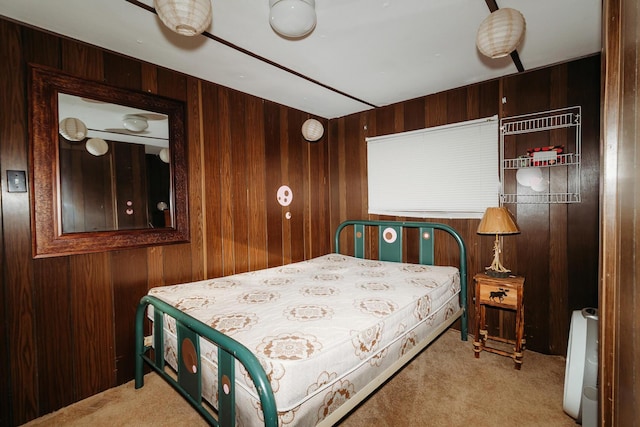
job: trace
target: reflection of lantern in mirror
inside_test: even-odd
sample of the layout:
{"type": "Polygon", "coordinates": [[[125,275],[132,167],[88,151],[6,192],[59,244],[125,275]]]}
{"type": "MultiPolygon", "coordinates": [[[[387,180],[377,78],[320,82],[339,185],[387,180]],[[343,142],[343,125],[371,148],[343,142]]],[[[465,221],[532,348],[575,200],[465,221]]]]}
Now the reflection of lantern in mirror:
{"type": "Polygon", "coordinates": [[[69,141],[75,142],[82,141],[86,137],[87,133],[87,127],[81,120],[76,118],[68,117],[60,121],[59,126],[59,132],[63,137],[69,141]]]}
{"type": "Polygon", "coordinates": [[[168,148],[164,148],[160,150],[159,155],[160,159],[165,163],[169,163],[170,161],[170,155],[169,150],[168,148]]]}
{"type": "Polygon", "coordinates": [[[91,138],[86,142],[85,147],[88,152],[94,156],[102,156],[108,152],[108,145],[106,141],[100,138],[91,138]]]}

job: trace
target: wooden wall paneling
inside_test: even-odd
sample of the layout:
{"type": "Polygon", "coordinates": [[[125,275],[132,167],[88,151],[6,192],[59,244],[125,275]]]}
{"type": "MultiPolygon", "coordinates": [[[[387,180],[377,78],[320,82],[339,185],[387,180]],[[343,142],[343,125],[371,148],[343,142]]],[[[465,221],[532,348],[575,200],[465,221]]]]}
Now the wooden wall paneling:
{"type": "Polygon", "coordinates": [[[426,110],[425,127],[432,127],[447,124],[448,114],[447,101],[448,103],[448,97],[446,92],[440,92],[426,97],[426,110]]]}
{"type": "MultiPolygon", "coordinates": [[[[158,94],[164,96],[187,102],[187,83],[188,77],[185,75],[174,71],[159,67],[157,67],[157,82],[158,94]]],[[[187,116],[187,120],[188,126],[192,124],[187,116]]],[[[189,112],[187,109],[187,115],[189,112]]]]}
{"type": "Polygon", "coordinates": [[[600,57],[591,57],[568,64],[568,105],[582,105],[582,134],[581,179],[582,198],[580,203],[568,206],[567,242],[568,306],[570,311],[587,307],[598,307],[598,283],[599,222],[600,154],[601,147],[600,132],[600,88],[592,83],[600,80],[600,57]]]}
{"type": "MultiPolygon", "coordinates": [[[[166,284],[173,284],[193,281],[194,276],[193,264],[200,265],[203,261],[193,258],[191,242],[180,244],[166,245],[163,251],[163,263],[164,279],[166,284]]],[[[193,111],[189,109],[187,102],[187,78],[186,76],[173,71],[157,67],[157,90],[159,95],[168,97],[185,102],[185,108],[187,132],[188,137],[187,146],[187,162],[189,159],[189,153],[193,142],[191,138],[192,134],[190,128],[197,125],[192,115],[193,111]]],[[[197,267],[195,271],[200,271],[202,267],[197,267]]],[[[189,172],[191,165],[188,165],[189,172]]]]}
{"type": "Polygon", "coordinates": [[[221,277],[224,273],[222,226],[222,220],[225,210],[223,203],[223,184],[221,142],[223,137],[228,130],[227,126],[223,126],[221,118],[226,115],[226,106],[219,104],[218,86],[202,82],[202,89],[203,148],[202,152],[203,160],[203,197],[204,219],[206,223],[206,233],[205,240],[207,263],[206,277],[221,277]]]}
{"type": "MultiPolygon", "coordinates": [[[[0,350],[0,368],[4,372],[11,372],[9,339],[7,324],[8,316],[7,318],[6,304],[7,298],[5,294],[6,285],[4,280],[5,272],[4,232],[0,226],[0,341],[3,344],[0,350]]],[[[12,383],[10,375],[6,375],[4,380],[0,386],[0,425],[7,425],[11,424],[13,416],[11,412],[12,405],[11,394],[12,383]]],[[[0,223],[2,223],[2,199],[0,196],[0,223]]],[[[2,170],[2,163],[0,157],[0,170],[2,170]]],[[[4,32],[0,29],[0,35],[4,32]]]]}
{"type": "Polygon", "coordinates": [[[640,339],[637,332],[638,326],[640,295],[638,291],[638,224],[637,215],[640,198],[638,186],[638,141],[639,137],[638,120],[638,49],[640,38],[637,31],[640,14],[640,8],[636,1],[622,0],[606,0],[603,15],[605,60],[603,64],[604,81],[603,104],[603,151],[601,224],[602,234],[601,272],[599,325],[600,333],[599,371],[600,375],[600,421],[602,426],[637,425],[640,418],[640,388],[637,377],[640,370],[640,339]]]}
{"type": "Polygon", "coordinates": [[[307,229],[306,234],[309,238],[308,251],[306,255],[307,259],[331,252],[331,241],[333,236],[329,221],[330,216],[326,214],[329,207],[328,158],[328,143],[326,131],[327,127],[327,120],[321,120],[325,130],[325,134],[318,142],[306,143],[307,153],[307,163],[309,167],[309,171],[306,175],[308,181],[309,207],[306,215],[307,229]]]}
{"type": "Polygon", "coordinates": [[[76,400],[80,400],[116,385],[115,342],[112,278],[112,272],[115,267],[111,265],[109,252],[69,256],[71,297],[72,329],[74,355],[73,359],[74,369],[76,400]]]}
{"type": "MultiPolygon", "coordinates": [[[[123,384],[134,377],[134,358],[131,356],[135,354],[135,332],[134,328],[136,311],[139,301],[147,292],[147,249],[141,248],[130,250],[110,252],[111,279],[113,286],[113,317],[114,323],[116,384],[123,384]]],[[[86,286],[92,286],[88,282],[86,286]]]]}
{"type": "Polygon", "coordinates": [[[446,92],[447,96],[447,123],[456,123],[464,121],[467,119],[467,89],[465,88],[454,89],[446,92]]]}
{"type": "Polygon", "coordinates": [[[248,232],[249,228],[248,191],[249,181],[248,183],[249,169],[253,166],[247,162],[247,143],[246,112],[247,95],[234,91],[230,91],[230,103],[233,107],[230,111],[230,121],[231,137],[230,142],[231,156],[230,160],[231,178],[230,196],[232,207],[232,218],[234,265],[236,273],[246,272],[249,268],[248,232]]]}
{"type": "MultiPolygon", "coordinates": [[[[4,425],[19,424],[39,414],[53,411],[74,401],[73,375],[69,375],[73,367],[71,336],[69,321],[69,285],[67,280],[68,262],[67,258],[33,261],[33,295],[35,311],[35,330],[32,336],[26,336],[22,338],[34,340],[37,362],[32,368],[38,379],[35,385],[37,392],[37,413],[32,412],[28,417],[23,411],[15,411],[13,421],[0,419],[0,424],[4,425]]],[[[60,40],[51,34],[11,24],[6,21],[0,21],[0,25],[13,27],[22,34],[21,45],[17,44],[15,49],[11,49],[11,53],[3,53],[3,65],[18,65],[12,62],[21,51],[23,64],[34,63],[55,67],[60,64],[60,40]]],[[[29,394],[33,390],[27,379],[23,378],[20,383],[19,393],[2,400],[8,405],[20,405],[26,400],[30,399],[29,394]]],[[[22,72],[26,64],[10,71],[4,70],[0,75],[19,80],[12,85],[15,90],[24,84],[24,94],[28,93],[27,82],[23,80],[22,72]]],[[[0,45],[0,49],[10,46],[11,37],[3,35],[0,39],[6,42],[0,45]]],[[[25,130],[24,147],[28,150],[28,136],[25,130]]],[[[25,115],[28,108],[26,97],[23,104],[25,115]]],[[[11,109],[21,110],[18,104],[12,103],[11,109]]],[[[1,411],[3,418],[9,415],[11,411],[1,411]]],[[[7,157],[2,152],[3,166],[7,157]]],[[[5,106],[2,111],[10,111],[9,106],[5,106]]],[[[28,217],[29,207],[24,212],[28,217]]],[[[5,301],[14,301],[7,296],[5,301]]],[[[12,93],[3,89],[2,93],[12,93]]],[[[9,120],[11,115],[3,115],[9,120]]],[[[3,124],[2,129],[10,129],[3,124]]],[[[11,378],[8,374],[2,378],[11,378]]],[[[6,386],[12,386],[10,380],[6,386]]]]}
{"type": "MultiPolygon", "coordinates": [[[[622,224],[618,222],[618,200],[622,195],[618,193],[619,161],[619,146],[624,142],[621,115],[625,110],[625,96],[623,81],[624,50],[629,47],[637,48],[638,42],[630,42],[628,47],[624,42],[622,25],[625,5],[629,6],[633,1],[617,0],[604,0],[603,5],[603,48],[602,71],[603,75],[602,128],[603,149],[601,174],[602,186],[600,214],[601,244],[602,248],[599,257],[600,278],[599,293],[600,310],[599,315],[599,352],[598,356],[599,392],[599,425],[606,427],[622,425],[623,421],[619,418],[620,368],[619,363],[620,353],[633,350],[628,341],[620,339],[619,328],[621,323],[619,307],[619,301],[621,289],[620,274],[621,265],[620,254],[620,237],[622,224]]],[[[636,402],[639,395],[636,391],[635,396],[636,402]]]]}
{"type": "MultiPolygon", "coordinates": [[[[300,140],[299,144],[303,146],[302,155],[302,181],[299,194],[297,195],[302,196],[303,230],[304,241],[303,248],[304,258],[307,259],[312,252],[312,247],[314,235],[312,228],[311,208],[312,204],[312,198],[315,195],[312,189],[312,169],[309,145],[311,144],[300,134],[300,140]]],[[[301,119],[301,126],[308,116],[305,114],[301,119]]]]}
{"type": "Polygon", "coordinates": [[[69,278],[69,257],[56,257],[33,260],[34,272],[33,285],[36,302],[35,310],[37,330],[35,337],[36,341],[38,361],[37,368],[38,373],[39,413],[48,413],[75,402],[74,385],[74,343],[72,327],[72,317],[71,292],[69,278]]]}
{"type": "Polygon", "coordinates": [[[264,138],[265,162],[266,216],[267,248],[267,264],[269,267],[278,266],[283,264],[283,222],[286,209],[278,203],[276,198],[277,192],[281,185],[286,185],[282,180],[280,132],[280,105],[267,101],[264,105],[264,138]]]}
{"type": "MultiPolygon", "coordinates": [[[[334,187],[332,193],[332,209],[335,212],[332,225],[334,230],[347,216],[346,204],[347,196],[346,163],[345,123],[346,119],[344,117],[333,121],[335,128],[332,134],[332,146],[331,161],[333,162],[332,173],[332,177],[335,181],[334,187]]],[[[353,243],[352,239],[348,239],[344,232],[340,237],[341,248],[346,251],[353,248],[353,243]]]]}
{"type": "Polygon", "coordinates": [[[63,71],[87,79],[102,81],[104,78],[104,60],[103,51],[96,47],[91,46],[68,39],[61,38],[61,67],[63,71]]]}
{"type": "MultiPolygon", "coordinates": [[[[37,358],[34,335],[36,326],[34,308],[34,298],[31,280],[32,274],[29,211],[29,193],[7,193],[3,184],[2,189],[3,251],[11,262],[5,266],[2,282],[3,286],[4,306],[7,336],[3,336],[3,349],[7,345],[9,353],[8,380],[6,386],[14,422],[18,424],[34,417],[38,414],[37,358]]],[[[0,103],[3,113],[0,117],[0,139],[1,178],[4,183],[7,169],[16,170],[28,170],[27,139],[27,102],[24,95],[26,84],[21,53],[21,32],[18,26],[1,20],[0,31],[0,52],[3,58],[0,68],[2,79],[2,95],[0,103]]]]}
{"type": "Polygon", "coordinates": [[[287,220],[290,232],[289,237],[291,262],[301,261],[305,259],[305,242],[309,236],[305,235],[304,221],[305,213],[305,201],[306,195],[304,171],[307,170],[305,163],[307,159],[306,152],[307,144],[301,134],[301,128],[303,123],[306,118],[306,114],[296,110],[289,109],[287,117],[288,121],[287,128],[287,170],[286,177],[293,194],[292,203],[288,206],[291,213],[291,219],[287,220]]]}
{"type": "Polygon", "coordinates": [[[27,27],[21,27],[16,24],[9,24],[6,20],[4,24],[14,25],[18,28],[22,37],[21,43],[15,53],[22,53],[23,59],[25,64],[32,63],[53,67],[59,67],[61,59],[60,51],[61,53],[60,39],[54,35],[31,28],[27,27]]]}
{"type": "Polygon", "coordinates": [[[267,232],[266,204],[277,204],[275,193],[267,194],[266,179],[266,170],[264,116],[264,103],[259,99],[248,96],[246,106],[247,151],[246,155],[248,194],[248,248],[249,252],[248,261],[248,270],[262,269],[268,267],[267,232]]]}
{"type": "MultiPolygon", "coordinates": [[[[330,229],[335,232],[341,220],[341,209],[343,209],[343,204],[340,195],[346,188],[344,180],[341,179],[341,173],[343,170],[343,163],[339,160],[343,157],[339,154],[344,151],[344,145],[340,136],[343,132],[342,119],[329,120],[328,131],[329,180],[330,186],[330,229]]],[[[340,246],[343,247],[347,243],[341,235],[340,246]]],[[[333,251],[337,250],[332,235],[332,241],[331,246],[333,251]]]]}
{"type": "Polygon", "coordinates": [[[163,261],[164,257],[164,246],[154,246],[146,249],[147,253],[147,259],[146,263],[147,267],[147,290],[159,286],[165,286],[164,273],[164,265],[163,261]]]}
{"type": "Polygon", "coordinates": [[[403,116],[403,131],[411,131],[425,128],[425,115],[426,105],[424,97],[419,98],[401,103],[404,107],[403,116]]]}
{"type": "Polygon", "coordinates": [[[190,243],[185,243],[181,244],[165,245],[163,252],[163,262],[164,280],[165,284],[176,284],[190,282],[194,280],[192,268],[191,247],[190,243]]]}
{"type": "Polygon", "coordinates": [[[226,275],[235,273],[234,231],[233,227],[235,214],[233,202],[232,187],[233,183],[232,168],[231,116],[230,99],[230,90],[221,88],[218,92],[217,116],[219,114],[218,131],[219,152],[220,164],[220,191],[221,197],[220,208],[221,212],[220,237],[223,243],[222,250],[222,267],[221,274],[226,275]]]}
{"type": "Polygon", "coordinates": [[[638,215],[640,204],[640,174],[637,169],[640,162],[640,149],[638,148],[640,139],[640,109],[638,97],[640,86],[640,77],[638,73],[640,58],[638,51],[640,15],[640,6],[635,2],[623,1],[622,39],[624,55],[622,73],[624,99],[620,119],[620,125],[624,131],[623,138],[619,145],[618,204],[618,214],[619,228],[622,232],[619,238],[620,249],[619,258],[620,271],[619,296],[619,322],[617,326],[619,339],[618,358],[619,373],[617,413],[619,425],[637,425],[640,421],[640,387],[639,383],[640,361],[640,339],[638,332],[640,317],[639,261],[640,243],[639,236],[640,222],[638,215]]]}
{"type": "MultiPolygon", "coordinates": [[[[280,122],[279,127],[280,131],[279,138],[281,158],[280,167],[280,178],[283,185],[287,185],[292,191],[294,199],[296,196],[296,188],[295,183],[291,181],[289,174],[290,159],[289,154],[290,149],[289,138],[290,121],[289,118],[289,110],[280,105],[280,122]]],[[[293,211],[291,211],[295,206],[292,198],[292,204],[286,207],[282,207],[281,213],[282,229],[282,255],[284,264],[292,263],[292,229],[291,220],[286,218],[286,212],[291,212],[293,218],[293,211]]]]}
{"type": "MultiPolygon", "coordinates": [[[[422,97],[403,103],[403,125],[404,131],[411,131],[425,128],[425,120],[426,102],[424,97],[422,97]]],[[[405,258],[405,262],[418,262],[419,258],[419,238],[420,240],[419,230],[414,229],[405,231],[405,238],[403,242],[403,253],[405,258]]],[[[413,220],[416,218],[407,218],[407,220],[413,220]]],[[[366,165],[366,153],[364,157],[366,165]]]]}
{"type": "Polygon", "coordinates": [[[203,102],[202,82],[194,78],[187,78],[187,98],[186,102],[187,120],[187,137],[189,142],[187,152],[189,191],[189,199],[190,237],[192,280],[201,280],[207,277],[208,264],[206,240],[207,224],[205,213],[207,209],[206,202],[206,188],[204,137],[203,102]]]}
{"type": "MultiPolygon", "coordinates": [[[[0,350],[0,368],[4,372],[10,372],[10,348],[8,344],[8,339],[6,303],[7,299],[5,295],[6,284],[4,279],[5,277],[5,268],[4,233],[2,227],[0,227],[0,342],[3,344],[0,350]]],[[[6,375],[4,380],[0,386],[0,425],[9,425],[12,420],[10,391],[12,383],[10,375],[6,375]]],[[[2,197],[0,195],[0,224],[3,223],[2,197]]],[[[0,140],[4,139],[3,136],[4,123],[0,122],[0,140]]],[[[2,21],[0,23],[0,35],[4,34],[2,21]]],[[[0,171],[2,171],[2,159],[0,156],[0,171]]],[[[0,90],[4,88],[0,81],[0,90]]],[[[0,108],[5,107],[1,103],[0,108]]],[[[5,71],[1,67],[0,71],[5,71]]]]}
{"type": "MultiPolygon", "coordinates": [[[[568,292],[567,245],[568,211],[568,204],[551,204],[549,208],[549,220],[550,234],[549,257],[550,261],[549,270],[549,334],[548,347],[551,354],[566,354],[569,325],[568,292]]],[[[550,99],[550,109],[555,109],[567,107],[567,89],[568,77],[566,65],[556,66],[551,70],[550,99]]],[[[555,167],[548,170],[549,176],[548,188],[551,193],[566,193],[569,187],[568,180],[576,177],[570,176],[566,167],[555,167]]],[[[549,131],[549,146],[564,146],[569,152],[575,152],[575,144],[567,144],[573,139],[573,129],[564,129],[549,131]]]]}
{"type": "Polygon", "coordinates": [[[367,213],[366,180],[366,156],[362,158],[363,146],[367,144],[363,139],[358,115],[353,115],[346,118],[344,122],[345,130],[345,137],[344,178],[347,184],[344,202],[346,207],[346,217],[343,219],[357,219],[366,218],[367,213]]]}
{"type": "Polygon", "coordinates": [[[108,52],[104,52],[104,82],[108,84],[138,91],[142,90],[141,86],[142,80],[142,62],[121,55],[108,52]]]}

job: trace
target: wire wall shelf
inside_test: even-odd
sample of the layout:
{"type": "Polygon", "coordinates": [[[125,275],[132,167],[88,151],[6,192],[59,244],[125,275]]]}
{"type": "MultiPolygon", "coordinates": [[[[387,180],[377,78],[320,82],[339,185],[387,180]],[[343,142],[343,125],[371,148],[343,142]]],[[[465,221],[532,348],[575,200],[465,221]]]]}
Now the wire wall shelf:
{"type": "MultiPolygon", "coordinates": [[[[581,106],[576,106],[559,109],[504,118],[500,121],[500,179],[501,183],[500,200],[502,204],[534,204],[581,203],[580,187],[581,165],[581,106]],[[549,135],[541,135],[539,140],[546,143],[541,147],[531,148],[513,158],[505,158],[505,143],[510,148],[509,153],[514,153],[516,144],[521,148],[522,144],[516,143],[517,135],[547,131],[549,135]],[[527,186],[527,180],[521,180],[521,171],[532,172],[526,175],[535,176],[535,184],[527,186]],[[550,173],[556,168],[564,168],[567,173],[550,173]],[[560,141],[563,145],[553,146],[551,141],[560,141]],[[561,188],[560,192],[550,191],[561,188]],[[566,132],[557,131],[566,128],[566,132]],[[553,186],[550,180],[554,180],[553,186]]],[[[526,140],[536,140],[537,136],[526,140]]]]}

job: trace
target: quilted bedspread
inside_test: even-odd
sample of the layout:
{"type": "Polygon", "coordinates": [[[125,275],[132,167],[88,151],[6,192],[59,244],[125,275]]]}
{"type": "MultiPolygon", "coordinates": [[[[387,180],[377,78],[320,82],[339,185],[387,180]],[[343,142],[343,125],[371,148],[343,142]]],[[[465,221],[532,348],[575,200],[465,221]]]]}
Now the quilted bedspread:
{"type": "MultiPolygon", "coordinates": [[[[318,419],[331,410],[330,406],[354,393],[359,386],[350,381],[350,375],[359,370],[379,367],[388,358],[398,358],[390,351],[401,354],[416,343],[414,329],[421,325],[442,321],[458,310],[459,272],[457,268],[366,260],[338,254],[329,254],[311,260],[274,268],[185,284],[154,288],[148,293],[167,302],[245,345],[257,356],[270,379],[279,413],[293,413],[308,400],[316,398],[318,409],[314,409],[318,419]]],[[[214,345],[202,339],[201,344],[203,363],[214,373],[217,365],[217,354],[214,345]]],[[[209,374],[203,380],[203,394],[215,400],[217,381],[215,374],[209,374]]],[[[245,370],[243,375],[238,375],[238,386],[256,402],[257,395],[245,370]]],[[[170,319],[165,319],[165,327],[175,343],[175,328],[170,319]]],[[[164,352],[168,360],[175,365],[175,344],[164,352]]]]}

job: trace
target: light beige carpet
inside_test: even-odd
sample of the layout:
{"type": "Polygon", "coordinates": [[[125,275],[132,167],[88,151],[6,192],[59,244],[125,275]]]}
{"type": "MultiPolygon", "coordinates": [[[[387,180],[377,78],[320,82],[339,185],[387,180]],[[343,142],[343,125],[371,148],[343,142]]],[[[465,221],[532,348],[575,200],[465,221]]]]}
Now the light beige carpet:
{"type": "MultiPolygon", "coordinates": [[[[473,357],[472,336],[468,342],[460,341],[459,331],[450,330],[445,333],[342,422],[342,427],[384,426],[576,426],[575,421],[564,413],[562,407],[565,359],[560,357],[543,355],[527,350],[524,354],[524,362],[521,371],[514,370],[512,359],[484,352],[478,360],[473,357]]],[[[129,426],[206,426],[205,422],[173,389],[155,374],[145,376],[145,387],[136,391],[132,382],[104,392],[31,422],[26,426],[85,426],[100,427],[129,426]]]]}

